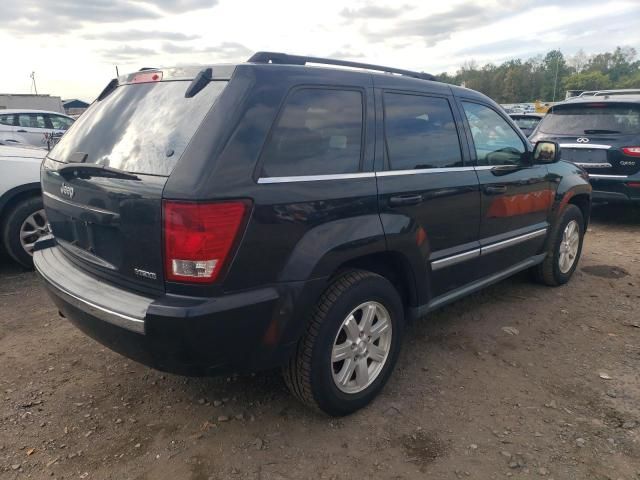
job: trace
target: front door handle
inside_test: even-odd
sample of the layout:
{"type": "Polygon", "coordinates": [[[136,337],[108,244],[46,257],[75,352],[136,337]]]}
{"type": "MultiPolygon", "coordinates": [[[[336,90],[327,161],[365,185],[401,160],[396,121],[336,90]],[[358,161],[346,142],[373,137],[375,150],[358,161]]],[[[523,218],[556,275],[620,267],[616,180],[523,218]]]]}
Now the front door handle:
{"type": "Polygon", "coordinates": [[[504,185],[489,185],[484,187],[484,193],[488,195],[496,195],[506,193],[507,189],[508,188],[504,185]]]}
{"type": "Polygon", "coordinates": [[[415,195],[406,195],[394,196],[389,198],[389,203],[390,207],[415,205],[420,204],[423,200],[423,195],[419,194],[415,195]]]}
{"type": "Polygon", "coordinates": [[[23,129],[20,129],[16,131],[19,133],[28,133],[27,131],[23,129]]]}

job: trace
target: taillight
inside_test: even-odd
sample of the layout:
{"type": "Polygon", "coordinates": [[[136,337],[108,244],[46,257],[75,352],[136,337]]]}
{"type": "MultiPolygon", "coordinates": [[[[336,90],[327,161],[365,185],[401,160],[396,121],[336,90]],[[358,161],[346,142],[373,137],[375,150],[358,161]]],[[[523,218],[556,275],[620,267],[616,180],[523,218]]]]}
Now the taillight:
{"type": "Polygon", "coordinates": [[[211,203],[203,203],[163,201],[164,224],[165,266],[166,279],[170,281],[205,283],[215,282],[227,262],[236,239],[249,208],[249,203],[242,201],[235,201],[211,203]]]}
{"type": "Polygon", "coordinates": [[[640,182],[629,182],[627,183],[628,187],[633,188],[640,188],[640,182]]]}
{"type": "Polygon", "coordinates": [[[636,157],[640,157],[640,146],[635,146],[631,147],[624,147],[621,149],[624,154],[630,156],[636,157]]]}
{"type": "Polygon", "coordinates": [[[134,74],[132,80],[131,78],[131,83],[145,83],[161,81],[163,76],[163,71],[149,71],[147,72],[141,72],[134,74]]]}

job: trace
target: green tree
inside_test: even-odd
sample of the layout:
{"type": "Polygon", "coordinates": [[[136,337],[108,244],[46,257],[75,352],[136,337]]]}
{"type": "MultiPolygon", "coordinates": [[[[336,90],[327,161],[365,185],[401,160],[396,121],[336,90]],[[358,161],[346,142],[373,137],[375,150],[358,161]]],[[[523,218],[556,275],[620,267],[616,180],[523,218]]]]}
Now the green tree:
{"type": "Polygon", "coordinates": [[[595,90],[611,88],[612,82],[609,76],[599,71],[585,71],[583,72],[574,74],[567,78],[564,83],[565,90],[595,90]]]}

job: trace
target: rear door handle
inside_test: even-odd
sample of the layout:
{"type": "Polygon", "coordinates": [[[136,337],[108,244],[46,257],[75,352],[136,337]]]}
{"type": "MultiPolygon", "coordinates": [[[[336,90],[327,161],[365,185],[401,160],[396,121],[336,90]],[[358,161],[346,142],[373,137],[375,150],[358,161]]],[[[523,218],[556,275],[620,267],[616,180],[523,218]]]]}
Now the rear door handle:
{"type": "Polygon", "coordinates": [[[415,205],[420,204],[423,200],[423,195],[420,194],[416,195],[406,195],[394,196],[389,198],[389,205],[393,207],[398,206],[404,206],[415,205]]]}
{"type": "Polygon", "coordinates": [[[508,188],[504,185],[488,185],[490,186],[485,186],[483,190],[488,195],[496,195],[506,193],[507,189],[508,188]]]}
{"type": "Polygon", "coordinates": [[[20,129],[16,131],[19,133],[28,133],[27,131],[23,129],[20,129]]]}

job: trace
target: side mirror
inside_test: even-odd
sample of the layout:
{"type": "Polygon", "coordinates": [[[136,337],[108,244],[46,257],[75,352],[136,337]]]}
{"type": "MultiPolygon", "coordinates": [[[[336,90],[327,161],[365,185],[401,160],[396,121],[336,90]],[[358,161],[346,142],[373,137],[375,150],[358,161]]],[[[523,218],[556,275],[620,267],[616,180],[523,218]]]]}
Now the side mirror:
{"type": "Polygon", "coordinates": [[[544,141],[538,141],[535,145],[533,153],[533,164],[544,164],[553,163],[558,161],[560,156],[560,150],[559,146],[556,142],[544,141]]]}

